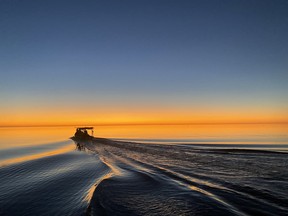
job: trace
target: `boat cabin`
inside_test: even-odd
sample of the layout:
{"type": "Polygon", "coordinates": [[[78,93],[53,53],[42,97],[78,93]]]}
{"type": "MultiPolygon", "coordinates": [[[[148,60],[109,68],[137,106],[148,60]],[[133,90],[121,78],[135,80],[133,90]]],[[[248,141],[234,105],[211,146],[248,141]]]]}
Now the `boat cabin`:
{"type": "Polygon", "coordinates": [[[76,131],[74,136],[78,138],[86,138],[93,137],[94,132],[94,128],[92,127],[80,127],[76,128],[76,131]],[[91,131],[91,135],[87,132],[90,131],[91,131]]]}

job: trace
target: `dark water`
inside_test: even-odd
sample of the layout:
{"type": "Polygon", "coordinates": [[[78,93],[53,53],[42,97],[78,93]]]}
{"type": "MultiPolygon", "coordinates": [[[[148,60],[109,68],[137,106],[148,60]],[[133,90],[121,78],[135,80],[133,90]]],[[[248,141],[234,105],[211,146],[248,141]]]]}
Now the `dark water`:
{"type": "Polygon", "coordinates": [[[119,142],[97,139],[95,143],[85,143],[86,147],[100,156],[100,160],[110,168],[110,174],[98,183],[91,200],[87,213],[91,215],[288,215],[288,173],[287,169],[288,161],[287,154],[266,151],[205,148],[205,149],[182,145],[148,145],[119,142]]]}
{"type": "MultiPolygon", "coordinates": [[[[96,155],[89,155],[84,152],[78,152],[74,150],[67,150],[62,154],[63,145],[75,149],[73,141],[67,141],[41,146],[28,148],[27,153],[33,150],[38,153],[42,150],[62,146],[57,150],[61,153],[56,153],[45,155],[40,154],[40,158],[13,163],[13,161],[8,164],[2,163],[0,170],[0,215],[83,215],[86,211],[89,201],[88,192],[98,179],[102,177],[107,171],[106,166],[98,160],[96,155]]],[[[25,153],[22,151],[21,156],[25,153]]]]}
{"type": "Polygon", "coordinates": [[[224,148],[211,146],[183,145],[146,144],[114,141],[102,139],[96,139],[92,142],[81,143],[85,146],[85,151],[75,151],[75,144],[71,141],[53,142],[42,145],[4,149],[0,150],[0,215],[123,215],[273,215],[277,216],[288,215],[288,154],[271,151],[256,150],[247,147],[239,149],[234,146],[224,148]]]}

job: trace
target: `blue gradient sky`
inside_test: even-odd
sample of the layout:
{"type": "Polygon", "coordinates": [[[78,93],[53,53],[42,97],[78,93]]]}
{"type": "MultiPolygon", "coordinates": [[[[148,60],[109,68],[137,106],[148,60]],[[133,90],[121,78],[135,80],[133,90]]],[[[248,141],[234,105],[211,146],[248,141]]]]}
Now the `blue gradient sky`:
{"type": "Polygon", "coordinates": [[[73,110],[65,114],[65,118],[82,118],[83,114],[79,115],[79,109],[86,107],[90,112],[99,113],[94,115],[95,122],[105,110],[127,117],[132,112],[134,117],[140,114],[134,110],[145,109],[148,116],[158,115],[159,110],[170,110],[175,115],[184,111],[187,121],[194,116],[196,111],[202,110],[201,116],[205,116],[205,112],[217,114],[217,110],[242,115],[260,112],[262,116],[275,116],[275,121],[288,121],[288,110],[288,1],[274,0],[218,0],[184,1],[168,0],[78,1],[49,0],[45,1],[27,0],[1,0],[0,5],[0,98],[1,102],[0,109],[2,120],[0,124],[4,125],[12,119],[15,124],[25,121],[36,113],[34,118],[46,115],[56,118],[65,110],[73,110]]]}

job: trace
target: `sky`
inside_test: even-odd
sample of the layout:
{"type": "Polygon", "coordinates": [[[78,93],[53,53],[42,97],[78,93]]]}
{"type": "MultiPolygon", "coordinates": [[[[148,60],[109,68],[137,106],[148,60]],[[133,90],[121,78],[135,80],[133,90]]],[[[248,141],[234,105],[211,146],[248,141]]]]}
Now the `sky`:
{"type": "Polygon", "coordinates": [[[218,123],[263,123],[288,122],[288,1],[284,0],[116,0],[77,0],[24,0],[0,0],[0,126],[35,125],[155,124],[218,123]]]}

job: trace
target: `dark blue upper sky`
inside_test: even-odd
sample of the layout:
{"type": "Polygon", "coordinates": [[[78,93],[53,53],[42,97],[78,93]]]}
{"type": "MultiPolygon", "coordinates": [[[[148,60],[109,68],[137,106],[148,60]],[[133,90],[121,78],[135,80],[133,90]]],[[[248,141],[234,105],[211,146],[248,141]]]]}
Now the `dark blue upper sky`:
{"type": "Polygon", "coordinates": [[[45,106],[52,103],[61,106],[74,103],[75,96],[82,95],[81,101],[94,106],[100,104],[113,105],[147,103],[162,106],[178,105],[187,107],[216,105],[231,106],[241,106],[269,107],[277,112],[288,108],[288,39],[288,0],[198,0],[131,0],[99,1],[51,0],[47,1],[25,0],[0,0],[0,92],[2,108],[7,113],[10,107],[32,107],[39,103],[45,106]]]}

